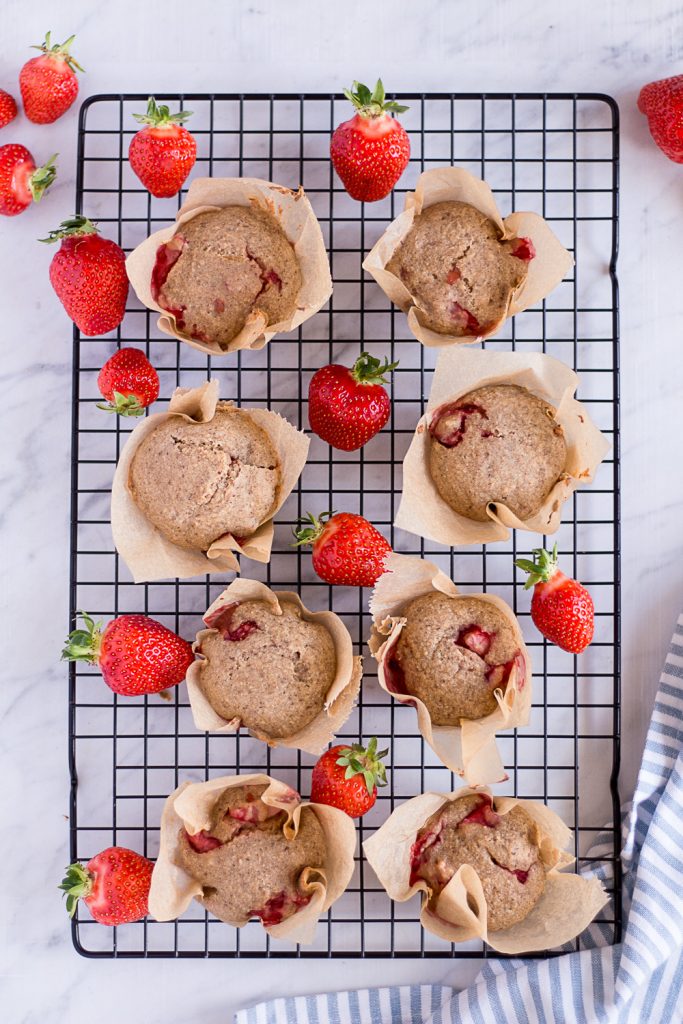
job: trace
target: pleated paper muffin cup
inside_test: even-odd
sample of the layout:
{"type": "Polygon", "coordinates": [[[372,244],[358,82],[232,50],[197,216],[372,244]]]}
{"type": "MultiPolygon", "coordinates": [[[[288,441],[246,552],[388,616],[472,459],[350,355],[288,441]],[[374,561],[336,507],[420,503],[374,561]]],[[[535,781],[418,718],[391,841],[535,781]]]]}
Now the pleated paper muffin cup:
{"type": "Polygon", "coordinates": [[[546,806],[536,802],[506,797],[493,797],[493,806],[497,814],[505,815],[519,804],[535,822],[541,861],[546,871],[545,888],[538,902],[524,920],[506,929],[490,932],[487,928],[487,905],[479,875],[471,865],[462,865],[442,891],[433,907],[428,906],[432,890],[422,878],[410,886],[412,848],[421,827],[447,803],[466,796],[483,794],[492,795],[488,789],[464,788],[450,794],[425,793],[400,805],[383,825],[362,845],[365,855],[387,893],[394,901],[403,902],[420,892],[422,900],[420,922],[426,930],[449,942],[459,943],[478,939],[486,942],[499,953],[518,954],[555,948],[573,939],[585,929],[608,900],[600,881],[560,871],[575,859],[565,851],[571,839],[571,832],[558,816],[546,806]]]}
{"type": "Polygon", "coordinates": [[[219,382],[212,380],[192,389],[177,388],[170,401],[168,412],[154,414],[139,421],[121,452],[112,485],[111,512],[112,532],[116,548],[131,572],[136,583],[169,578],[185,578],[206,574],[232,571],[239,572],[240,567],[234,552],[263,563],[269,563],[274,533],[273,519],[293,489],[305,464],[310,440],[280,415],[267,409],[241,409],[267,434],[279,456],[281,476],[277,505],[272,514],[248,538],[239,540],[227,533],[213,542],[206,552],[182,548],[165,537],[152,523],[135,501],[129,487],[129,474],[134,455],[142,441],[167,418],[177,416],[187,421],[208,422],[213,418],[218,401],[219,382]]]}
{"type": "Polygon", "coordinates": [[[573,264],[573,258],[556,237],[543,217],[533,212],[518,212],[502,218],[492,192],[487,183],[459,167],[447,166],[424,171],[418,179],[415,192],[407,192],[404,211],[392,222],[364,260],[363,267],[377,282],[390,300],[407,314],[409,328],[415,337],[427,347],[442,347],[465,344],[496,334],[508,318],[539,302],[559,284],[573,264]],[[436,332],[424,324],[424,312],[417,297],[413,296],[399,277],[387,270],[387,265],[412,228],[415,218],[429,206],[448,201],[458,201],[476,208],[496,225],[502,242],[518,237],[530,237],[537,255],[529,262],[526,279],[510,294],[506,313],[486,331],[476,335],[455,336],[436,332]]]}
{"type": "Polygon", "coordinates": [[[396,526],[418,535],[454,547],[508,540],[511,528],[553,535],[560,526],[563,505],[576,489],[592,482],[597,469],[611,447],[607,439],[592,422],[585,406],[573,398],[580,381],[574,371],[557,359],[541,353],[499,352],[458,348],[442,351],[438,357],[426,413],[419,421],[403,463],[403,491],[395,522],[396,526]],[[467,393],[486,386],[508,384],[523,387],[556,408],[555,420],[563,428],[567,449],[565,469],[536,514],[527,520],[521,520],[502,503],[490,503],[487,509],[488,523],[469,519],[453,510],[440,495],[430,473],[430,440],[429,427],[436,410],[443,405],[456,402],[467,393]]]}
{"type": "Polygon", "coordinates": [[[532,698],[532,665],[517,619],[508,605],[495,595],[485,593],[460,595],[454,583],[431,562],[415,557],[391,553],[385,559],[386,572],[377,581],[370,603],[373,625],[368,646],[378,665],[378,681],[381,687],[400,703],[416,707],[419,732],[446,767],[473,785],[505,781],[507,777],[496,743],[496,732],[528,724],[532,698]],[[393,691],[387,683],[386,662],[395,649],[407,620],[402,612],[412,600],[434,592],[441,593],[455,601],[472,598],[494,606],[504,617],[512,629],[525,668],[524,672],[514,664],[505,689],[498,688],[493,692],[498,706],[494,712],[478,720],[461,719],[459,725],[441,726],[433,724],[428,708],[418,697],[393,691]]]}
{"type": "MultiPolygon", "coordinates": [[[[362,658],[353,656],[353,645],[350,634],[339,617],[330,611],[312,612],[304,606],[298,594],[286,591],[274,591],[261,582],[244,578],[234,580],[212,604],[203,617],[207,624],[224,609],[249,601],[261,601],[269,604],[275,614],[282,614],[281,602],[294,603],[301,612],[304,620],[322,625],[330,635],[334,645],[336,660],[336,672],[319,713],[302,729],[289,737],[276,737],[255,729],[249,729],[250,734],[272,746],[288,747],[319,755],[333,738],[350,715],[358,695],[362,674],[362,658]]],[[[202,674],[209,662],[201,649],[203,639],[220,631],[210,627],[197,633],[194,650],[200,656],[190,667],[187,676],[187,686],[194,722],[198,729],[210,732],[235,733],[243,726],[239,718],[226,720],[212,706],[202,687],[202,674]]]]}
{"type": "Polygon", "coordinates": [[[147,307],[160,313],[157,325],[162,332],[178,339],[211,356],[221,356],[243,349],[260,349],[277,334],[292,331],[313,315],[325,304],[332,292],[330,269],[321,229],[312,207],[302,188],[295,191],[271,182],[252,178],[200,178],[192,181],[185,200],[176,217],[176,223],[153,233],[130,254],[126,261],[128,277],[140,301],[147,307]],[[174,315],[159,305],[153,297],[151,287],[152,273],[159,247],[170,240],[182,225],[200,213],[218,210],[230,206],[256,207],[274,215],[292,246],[299,265],[302,281],[295,311],[291,317],[278,323],[268,324],[264,312],[253,310],[241,331],[227,343],[200,341],[179,330],[174,315]]]}
{"type": "MultiPolygon", "coordinates": [[[[178,856],[178,833],[182,826],[192,835],[211,827],[211,814],[213,807],[227,789],[247,785],[264,785],[268,787],[260,797],[266,804],[287,812],[287,820],[282,830],[289,840],[297,835],[302,810],[310,806],[321,826],[326,840],[326,860],[322,868],[304,868],[299,881],[305,892],[313,893],[310,902],[280,924],[264,927],[271,937],[309,945],[313,940],[318,919],[343,894],[353,875],[356,844],[356,830],[352,819],[339,809],[326,805],[303,802],[298,794],[287,785],[262,773],[213,779],[202,783],[183,783],[167,799],[162,813],[159,854],[153,871],[149,900],[150,914],[158,921],[168,921],[179,917],[196,897],[202,894],[202,886],[181,866],[178,856]]],[[[245,925],[249,919],[226,922],[239,928],[245,925]]]]}

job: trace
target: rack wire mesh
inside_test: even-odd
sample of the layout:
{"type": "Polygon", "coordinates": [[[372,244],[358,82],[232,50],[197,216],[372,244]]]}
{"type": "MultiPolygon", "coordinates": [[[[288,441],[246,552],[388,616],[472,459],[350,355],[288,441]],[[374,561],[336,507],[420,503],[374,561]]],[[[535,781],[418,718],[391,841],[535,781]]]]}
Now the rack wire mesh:
{"type": "MultiPolygon", "coordinates": [[[[618,298],[616,268],[618,225],[618,110],[612,98],[596,94],[402,94],[411,109],[401,118],[410,135],[413,157],[398,186],[387,199],[364,207],[346,196],[327,159],[330,132],[349,114],[342,95],[163,95],[156,98],[194,111],[191,126],[199,146],[194,176],[254,176],[305,188],[323,228],[335,287],[328,306],[293,334],[278,337],[261,351],[212,360],[156,330],[156,318],[131,295],[125,319],[115,335],[91,340],[74,331],[72,467],[71,614],[83,608],[104,621],[124,612],[148,613],[190,639],[199,627],[202,613],[227,584],[228,576],[135,585],[113,546],[108,507],[115,463],[134,423],[98,411],[97,373],[117,346],[140,346],[160,372],[162,410],[175,387],[218,376],[222,398],[276,410],[307,430],[307,389],[312,372],[329,361],[350,361],[362,348],[400,362],[391,386],[394,413],[386,428],[358,453],[337,452],[312,435],[309,459],[298,485],[278,516],[270,565],[245,561],[242,571],[280,589],[298,589],[309,608],[332,608],[347,624],[358,652],[366,653],[362,701],[340,734],[350,740],[375,735],[390,748],[390,783],[359,827],[361,843],[403,799],[429,789],[448,792],[458,784],[419,737],[413,709],[399,706],[380,690],[365,644],[370,628],[367,591],[328,587],[313,574],[308,553],[291,547],[291,528],[302,513],[333,508],[362,513],[389,537],[396,551],[429,557],[454,579],[463,592],[492,591],[510,603],[519,617],[534,663],[534,699],[530,725],[498,739],[510,779],[498,792],[546,801],[574,830],[578,869],[591,862],[611,880],[612,902],[601,918],[601,942],[618,942],[621,918],[618,811],[619,707],[618,298]],[[405,319],[361,268],[362,258],[396,214],[423,168],[452,162],[488,180],[502,210],[533,209],[542,214],[575,258],[575,269],[543,303],[516,316],[485,349],[552,353],[579,371],[581,399],[613,445],[592,486],[573,495],[557,538],[564,566],[589,586],[596,604],[596,640],[580,660],[544,642],[530,622],[529,601],[512,561],[538,545],[541,537],[519,532],[509,542],[454,551],[396,529],[392,526],[401,490],[402,460],[428,395],[435,357],[408,334],[405,319]],[[597,857],[589,852],[608,821],[613,821],[597,857]]],[[[184,684],[167,703],[158,697],[119,699],[101,681],[95,668],[71,665],[69,689],[72,859],[84,860],[114,842],[155,857],[163,799],[179,782],[266,769],[308,795],[313,757],[269,747],[249,737],[201,734],[193,725],[184,684]]],[[[238,931],[206,915],[196,902],[176,923],[139,922],[113,929],[101,928],[82,910],[73,921],[73,945],[90,957],[483,957],[487,949],[478,941],[455,948],[420,929],[418,898],[394,905],[380,887],[371,869],[359,855],[350,888],[321,921],[313,947],[293,948],[269,938],[256,921],[238,931]]],[[[127,251],[173,218],[183,198],[155,199],[142,187],[127,163],[127,148],[147,96],[95,95],[80,108],[76,205],[127,251]]]]}

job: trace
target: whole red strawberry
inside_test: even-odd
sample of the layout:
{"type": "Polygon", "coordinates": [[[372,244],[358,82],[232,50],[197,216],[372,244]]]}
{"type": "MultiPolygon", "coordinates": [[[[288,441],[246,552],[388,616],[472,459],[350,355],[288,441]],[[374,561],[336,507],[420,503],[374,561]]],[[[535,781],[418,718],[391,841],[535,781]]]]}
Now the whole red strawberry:
{"type": "Polygon", "coordinates": [[[346,190],[352,198],[360,201],[371,202],[385,198],[391,191],[405,169],[410,157],[410,144],[408,136],[402,125],[387,112],[402,113],[409,108],[392,101],[386,101],[382,81],[378,80],[373,93],[365,84],[354,82],[351,90],[344,89],[344,93],[357,112],[354,117],[338,126],[331,137],[330,152],[332,162],[346,190]]]}
{"type": "Polygon", "coordinates": [[[115,242],[100,236],[95,223],[82,216],[77,215],[70,219],[62,222],[59,229],[50,232],[49,236],[41,241],[49,243],[62,239],[60,248],[52,259],[49,273],[52,286],[69,316],[84,335],[93,336],[104,334],[116,328],[123,321],[128,290],[128,280],[125,267],[125,253],[115,242]]]}
{"type": "Polygon", "coordinates": [[[111,847],[94,856],[84,868],[79,862],[66,867],[66,875],[58,888],[66,894],[66,907],[70,917],[74,916],[80,898],[88,907],[94,920],[104,925],[113,926],[140,920],[148,914],[148,902],[152,873],[154,866],[153,862],[135,852],[123,847],[111,847]]]}
{"type": "Polygon", "coordinates": [[[21,68],[19,82],[25,113],[29,120],[38,124],[45,124],[54,122],[66,112],[76,99],[79,87],[76,72],[84,70],[69,52],[69,48],[76,36],[72,36],[63,43],[52,46],[49,31],[42,46],[31,47],[41,51],[41,55],[30,60],[21,68]]]}
{"type": "Polygon", "coordinates": [[[387,755],[388,750],[377,751],[377,739],[373,736],[366,750],[360,743],[350,746],[338,745],[327,750],[319,759],[313,769],[311,787],[311,801],[337,807],[351,817],[361,817],[376,803],[377,788],[386,785],[386,769],[381,759],[387,755]]]}
{"type": "Polygon", "coordinates": [[[17,115],[17,105],[13,96],[4,90],[0,89],[0,129],[11,122],[17,115]]]}
{"type": "Polygon", "coordinates": [[[157,106],[154,97],[149,97],[146,115],[134,114],[135,119],[146,126],[132,138],[129,148],[129,159],[131,167],[144,186],[156,197],[172,197],[178,193],[195,163],[196,157],[196,140],[181,122],[191,116],[192,111],[182,111],[172,115],[166,105],[157,106]]]}
{"type": "Polygon", "coordinates": [[[72,631],[62,653],[62,659],[97,664],[107,685],[116,693],[127,696],[157,693],[181,683],[194,659],[191,644],[155,620],[140,614],[124,615],[112,620],[102,632],[101,623],[97,623],[86,613],[80,612],[85,628],[72,631]]]}
{"type": "Polygon", "coordinates": [[[518,559],[514,565],[530,574],[524,589],[535,587],[530,608],[532,619],[541,634],[563,650],[576,654],[581,653],[592,642],[594,631],[594,605],[590,594],[580,583],[566,576],[557,566],[557,544],[551,553],[542,548],[533,550],[534,560],[518,559]]]}
{"type": "Polygon", "coordinates": [[[314,374],[309,385],[309,420],[311,428],[316,434],[335,448],[345,451],[352,451],[361,447],[383,428],[390,416],[390,400],[382,384],[386,382],[384,374],[398,367],[398,362],[380,364],[379,360],[363,352],[351,369],[339,364],[330,364],[323,367],[314,374]]]}
{"type": "Polygon", "coordinates": [[[385,570],[383,563],[384,558],[392,549],[388,541],[362,516],[346,512],[338,513],[326,512],[317,517],[309,513],[302,521],[306,525],[294,531],[296,546],[312,544],[312,562],[314,570],[321,579],[329,584],[372,587],[385,570]]]}
{"type": "Polygon", "coordinates": [[[679,75],[645,85],[641,90],[637,102],[639,111],[647,116],[649,129],[655,143],[670,160],[683,164],[683,75],[679,75]]]}
{"type": "Polygon", "coordinates": [[[44,166],[37,168],[31,153],[21,144],[8,144],[0,147],[0,215],[13,216],[20,214],[33,202],[39,202],[45,192],[56,178],[56,170],[54,163],[57,154],[53,155],[44,166]]]}
{"type": "Polygon", "coordinates": [[[143,352],[132,348],[122,348],[114,353],[104,365],[99,373],[97,383],[100,392],[108,404],[98,403],[98,408],[126,416],[142,416],[144,409],[155,401],[159,394],[159,376],[143,352]]]}

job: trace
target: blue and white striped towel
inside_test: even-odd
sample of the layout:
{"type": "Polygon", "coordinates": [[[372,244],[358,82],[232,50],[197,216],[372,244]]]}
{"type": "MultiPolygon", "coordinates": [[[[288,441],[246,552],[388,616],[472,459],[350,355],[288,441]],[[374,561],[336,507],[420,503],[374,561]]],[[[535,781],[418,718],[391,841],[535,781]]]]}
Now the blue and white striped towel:
{"type": "Polygon", "coordinates": [[[683,980],[683,618],[681,614],[667,657],[652,717],[633,803],[624,814],[622,861],[624,872],[624,938],[622,944],[587,949],[545,961],[517,959],[486,960],[474,984],[460,993],[443,986],[406,986],[273,1000],[239,1012],[235,1024],[511,1024],[675,1024],[683,1021],[683,1003],[679,1002],[683,980]]]}

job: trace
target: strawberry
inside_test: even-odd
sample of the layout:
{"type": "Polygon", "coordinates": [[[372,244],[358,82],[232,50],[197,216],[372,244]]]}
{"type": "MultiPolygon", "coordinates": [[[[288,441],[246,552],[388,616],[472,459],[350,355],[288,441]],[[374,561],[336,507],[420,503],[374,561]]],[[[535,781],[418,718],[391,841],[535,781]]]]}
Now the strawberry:
{"type": "Polygon", "coordinates": [[[116,328],[123,321],[128,290],[128,280],[125,267],[125,253],[115,242],[100,236],[95,223],[76,214],[73,218],[62,222],[59,229],[50,232],[49,236],[41,241],[51,243],[61,239],[62,243],[50,264],[50,280],[57,295],[69,316],[84,335],[93,336],[104,334],[116,328]]]}
{"type": "Polygon", "coordinates": [[[647,116],[649,129],[655,143],[670,160],[683,164],[683,74],[647,84],[641,89],[637,103],[639,111],[647,116]]]}
{"type": "Polygon", "coordinates": [[[360,201],[371,202],[383,199],[389,194],[408,164],[410,156],[410,144],[408,136],[402,125],[387,112],[402,113],[409,108],[387,100],[382,82],[378,79],[374,92],[361,83],[354,82],[351,90],[344,89],[344,93],[357,112],[351,119],[339,125],[332,135],[330,150],[332,162],[346,190],[352,198],[360,201]]]}
{"type": "Polygon", "coordinates": [[[67,111],[76,99],[79,87],[76,72],[84,70],[69,52],[69,48],[75,37],[73,35],[63,43],[51,46],[50,32],[47,32],[43,45],[31,47],[41,51],[41,55],[30,60],[21,68],[19,82],[25,113],[29,120],[38,124],[53,123],[67,111]]]}
{"type": "Polygon", "coordinates": [[[21,144],[8,144],[0,147],[0,215],[13,216],[20,214],[33,202],[39,202],[56,177],[56,169],[54,163],[57,154],[53,155],[44,166],[37,168],[31,153],[21,144]]]}
{"type": "Polygon", "coordinates": [[[398,362],[380,364],[379,360],[363,351],[351,369],[339,364],[330,364],[323,367],[314,374],[309,385],[309,420],[311,428],[316,434],[335,448],[345,451],[352,451],[364,446],[386,423],[390,414],[390,402],[387,393],[381,385],[386,382],[384,374],[398,367],[398,362]]]}
{"type": "Polygon", "coordinates": [[[303,521],[306,525],[294,532],[296,539],[295,546],[312,544],[312,559],[313,567],[318,576],[326,582],[335,585],[364,586],[369,587],[374,585],[385,570],[383,564],[384,556],[392,550],[388,541],[362,516],[346,512],[338,513],[325,512],[316,518],[309,512],[303,521]]]}
{"type": "Polygon", "coordinates": [[[590,594],[580,583],[566,576],[557,566],[557,543],[551,553],[542,548],[533,550],[534,560],[518,559],[514,565],[530,574],[524,589],[534,588],[531,606],[532,619],[541,634],[563,650],[576,654],[580,653],[592,642],[594,630],[594,605],[590,594]]]}
{"type": "Polygon", "coordinates": [[[312,770],[311,801],[337,807],[351,817],[361,817],[376,803],[377,788],[386,785],[386,769],[381,759],[387,755],[388,749],[377,752],[377,739],[373,736],[366,750],[360,743],[349,746],[338,745],[330,748],[319,759],[312,770]]]}
{"type": "Polygon", "coordinates": [[[191,644],[155,620],[141,614],[123,615],[111,621],[104,630],[86,613],[80,612],[85,627],[71,632],[61,656],[64,660],[97,663],[105,682],[114,693],[129,696],[157,693],[182,682],[190,665],[194,660],[191,644]]]}
{"type": "Polygon", "coordinates": [[[108,926],[113,926],[140,920],[148,914],[148,901],[152,873],[154,866],[153,862],[133,851],[122,847],[111,847],[101,852],[91,859],[85,867],[79,863],[70,864],[66,869],[66,875],[58,888],[66,894],[66,907],[70,917],[74,916],[80,898],[87,905],[95,921],[108,926]]]}
{"type": "Polygon", "coordinates": [[[18,110],[15,99],[8,93],[4,90],[0,89],[0,128],[4,127],[12,121],[17,115],[18,110]]]}
{"type": "Polygon", "coordinates": [[[195,163],[196,157],[196,140],[181,122],[191,116],[192,111],[182,111],[172,115],[166,105],[157,106],[154,97],[149,97],[146,115],[134,114],[135,119],[144,126],[132,139],[129,148],[129,160],[131,167],[142,183],[155,197],[172,197],[178,193],[195,163]]]}
{"type": "Polygon", "coordinates": [[[126,416],[142,416],[144,409],[155,401],[159,394],[159,376],[143,352],[133,348],[122,348],[114,353],[104,365],[98,375],[97,384],[101,394],[106,399],[108,404],[98,403],[98,408],[126,416]]]}

